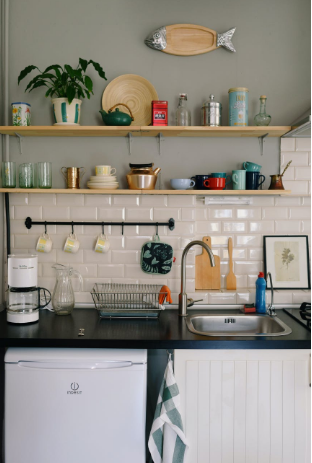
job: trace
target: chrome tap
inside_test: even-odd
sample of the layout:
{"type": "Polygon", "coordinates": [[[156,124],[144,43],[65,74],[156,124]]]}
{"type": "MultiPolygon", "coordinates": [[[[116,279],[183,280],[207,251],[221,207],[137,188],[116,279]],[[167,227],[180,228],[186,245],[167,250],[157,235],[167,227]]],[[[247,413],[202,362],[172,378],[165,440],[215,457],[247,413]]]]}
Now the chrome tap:
{"type": "Polygon", "coordinates": [[[273,317],[277,315],[276,314],[275,309],[273,305],[274,301],[274,290],[272,281],[272,277],[270,272],[268,272],[266,276],[266,283],[269,276],[270,280],[271,290],[271,301],[268,307],[267,312],[269,315],[273,317]]]}
{"type": "Polygon", "coordinates": [[[202,241],[197,240],[191,242],[184,248],[182,256],[181,267],[181,292],[179,295],[179,316],[187,316],[187,307],[193,305],[194,301],[187,298],[187,295],[185,291],[186,283],[186,260],[187,254],[190,248],[196,245],[202,246],[207,252],[210,259],[211,266],[214,267],[215,265],[214,257],[211,249],[206,243],[202,241]]]}

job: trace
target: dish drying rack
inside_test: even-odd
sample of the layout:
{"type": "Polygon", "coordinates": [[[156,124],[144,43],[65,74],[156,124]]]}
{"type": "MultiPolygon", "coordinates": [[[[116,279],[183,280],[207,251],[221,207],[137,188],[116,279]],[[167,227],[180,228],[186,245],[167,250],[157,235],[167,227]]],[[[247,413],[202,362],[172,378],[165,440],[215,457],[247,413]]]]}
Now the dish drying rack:
{"type": "Polygon", "coordinates": [[[162,286],[149,284],[139,284],[95,283],[91,294],[96,308],[99,312],[100,318],[158,318],[161,310],[165,309],[164,305],[159,303],[159,296],[163,294],[166,296],[166,292],[161,292],[162,286]]]}

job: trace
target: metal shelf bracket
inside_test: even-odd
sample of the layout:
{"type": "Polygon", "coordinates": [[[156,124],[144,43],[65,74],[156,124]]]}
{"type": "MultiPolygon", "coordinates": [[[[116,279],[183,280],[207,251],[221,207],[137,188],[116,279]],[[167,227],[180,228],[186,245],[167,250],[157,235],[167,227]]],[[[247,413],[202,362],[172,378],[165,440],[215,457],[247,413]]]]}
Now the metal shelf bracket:
{"type": "Polygon", "coordinates": [[[132,140],[133,136],[132,133],[129,132],[128,134],[129,150],[129,155],[133,154],[132,153],[132,140]]]}
{"type": "Polygon", "coordinates": [[[258,139],[260,147],[260,155],[263,156],[264,150],[264,142],[265,140],[264,139],[270,134],[268,133],[267,133],[263,135],[258,137],[258,139]]]}
{"type": "Polygon", "coordinates": [[[160,157],[162,153],[162,144],[164,140],[164,137],[162,133],[160,133],[158,135],[159,149],[159,153],[160,157]]]}

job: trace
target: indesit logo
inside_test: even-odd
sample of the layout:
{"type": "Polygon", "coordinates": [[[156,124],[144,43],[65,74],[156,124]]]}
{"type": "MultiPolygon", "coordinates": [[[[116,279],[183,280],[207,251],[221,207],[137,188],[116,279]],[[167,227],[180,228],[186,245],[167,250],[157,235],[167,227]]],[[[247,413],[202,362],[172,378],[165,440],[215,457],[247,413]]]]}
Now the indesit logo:
{"type": "Polygon", "coordinates": [[[79,384],[75,382],[72,382],[70,388],[71,386],[71,390],[67,391],[67,394],[82,394],[82,391],[79,390],[79,384]]]}

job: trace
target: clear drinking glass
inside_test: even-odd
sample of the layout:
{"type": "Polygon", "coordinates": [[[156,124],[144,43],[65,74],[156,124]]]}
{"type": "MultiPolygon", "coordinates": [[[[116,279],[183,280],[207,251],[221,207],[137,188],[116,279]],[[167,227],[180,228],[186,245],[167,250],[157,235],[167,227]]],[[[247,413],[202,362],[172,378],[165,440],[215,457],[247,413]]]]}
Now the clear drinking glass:
{"type": "Polygon", "coordinates": [[[38,180],[38,188],[45,189],[51,188],[52,186],[52,163],[50,162],[38,162],[37,170],[38,180]]]}
{"type": "Polygon", "coordinates": [[[187,102],[186,104],[187,98],[187,94],[184,93],[182,94],[183,93],[179,94],[179,103],[178,107],[176,111],[176,125],[179,126],[190,126],[191,124],[191,114],[188,108],[187,107],[187,102]]]}
{"type": "Polygon", "coordinates": [[[2,187],[5,188],[15,188],[16,186],[16,163],[14,162],[13,162],[6,161],[2,162],[2,187]]]}
{"type": "Polygon", "coordinates": [[[32,163],[24,163],[19,166],[19,187],[22,188],[33,188],[34,186],[34,164],[32,163]]]}

